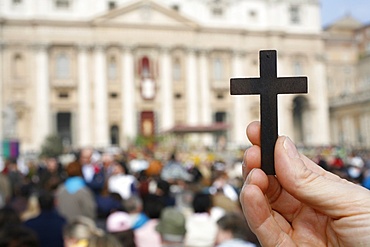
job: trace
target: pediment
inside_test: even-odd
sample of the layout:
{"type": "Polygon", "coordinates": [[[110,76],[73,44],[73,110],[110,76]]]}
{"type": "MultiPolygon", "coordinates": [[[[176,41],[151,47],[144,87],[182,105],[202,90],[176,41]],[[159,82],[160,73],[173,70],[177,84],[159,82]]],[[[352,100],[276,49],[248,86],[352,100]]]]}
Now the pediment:
{"type": "Polygon", "coordinates": [[[100,16],[96,17],[93,21],[94,24],[100,26],[149,26],[155,26],[164,28],[166,27],[170,28],[193,29],[199,25],[197,23],[182,15],[177,11],[149,0],[141,0],[133,3],[110,11],[100,16]]]}

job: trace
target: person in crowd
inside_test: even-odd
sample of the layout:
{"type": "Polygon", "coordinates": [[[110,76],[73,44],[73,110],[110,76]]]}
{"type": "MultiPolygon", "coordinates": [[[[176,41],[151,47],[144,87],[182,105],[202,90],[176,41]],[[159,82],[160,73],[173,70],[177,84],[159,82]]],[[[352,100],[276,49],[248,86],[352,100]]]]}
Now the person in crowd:
{"type": "MultiPolygon", "coordinates": [[[[20,213],[20,216],[22,221],[26,221],[32,218],[33,218],[37,217],[40,213],[40,209],[38,200],[38,196],[36,191],[33,191],[28,197],[28,199],[25,210],[20,213]]],[[[28,189],[32,191],[33,189],[33,187],[31,185],[28,189]]]]}
{"type": "Polygon", "coordinates": [[[93,236],[93,237],[89,239],[89,242],[87,246],[88,247],[127,247],[126,245],[122,245],[115,236],[105,233],[105,234],[97,236],[93,236]]]}
{"type": "Polygon", "coordinates": [[[230,197],[226,196],[223,190],[221,189],[217,189],[212,195],[212,202],[213,206],[211,214],[221,214],[221,217],[224,213],[229,212],[239,212],[241,211],[240,204],[238,201],[233,201],[235,200],[230,199],[230,197]]]}
{"type": "Polygon", "coordinates": [[[25,184],[25,178],[23,174],[19,171],[16,159],[11,158],[6,160],[4,170],[1,172],[4,174],[8,177],[10,185],[11,196],[12,198],[19,195],[21,189],[25,184]]]}
{"type": "Polygon", "coordinates": [[[57,158],[53,157],[50,157],[45,159],[45,167],[44,169],[40,169],[39,174],[39,179],[40,179],[38,184],[41,189],[44,190],[51,191],[51,192],[55,191],[60,184],[65,180],[66,176],[60,168],[60,164],[58,162],[57,158]]]}
{"type": "Polygon", "coordinates": [[[148,246],[157,247],[161,247],[161,240],[160,235],[155,228],[158,223],[158,219],[162,210],[165,206],[165,203],[156,195],[148,195],[143,201],[143,211],[145,215],[149,218],[148,221],[134,231],[135,237],[135,241],[138,247],[144,247],[148,246]]]}
{"type": "Polygon", "coordinates": [[[195,247],[199,246],[204,247],[213,247],[215,243],[215,239],[217,231],[216,221],[211,217],[210,213],[212,206],[212,200],[210,194],[200,193],[196,193],[194,196],[192,205],[193,207],[194,213],[186,218],[186,232],[184,242],[186,247],[195,247]]]}
{"type": "Polygon", "coordinates": [[[78,157],[78,161],[79,163],[82,167],[82,171],[83,177],[87,186],[93,191],[94,195],[99,195],[102,191],[104,189],[105,181],[104,167],[103,167],[102,163],[98,162],[99,160],[100,159],[94,157],[96,156],[100,156],[96,153],[94,153],[94,149],[90,148],[83,148],[80,152],[78,157]]]}
{"type": "Polygon", "coordinates": [[[160,201],[156,200],[146,200],[146,203],[144,207],[143,200],[137,196],[133,196],[128,199],[124,201],[124,208],[130,216],[132,224],[132,228],[134,232],[136,246],[141,247],[145,247],[149,245],[155,247],[159,247],[161,242],[160,240],[160,236],[157,231],[156,233],[155,226],[157,223],[156,219],[159,217],[160,212],[163,207],[160,201]]]}
{"type": "Polygon", "coordinates": [[[118,239],[122,246],[127,247],[136,247],[135,240],[134,232],[132,229],[132,225],[131,218],[128,213],[120,211],[119,211],[111,213],[107,218],[106,223],[106,229],[107,231],[118,239]]]}
{"type": "Polygon", "coordinates": [[[139,228],[145,224],[149,219],[149,218],[143,211],[143,202],[141,198],[137,196],[131,196],[131,197],[125,200],[123,200],[123,207],[124,209],[130,216],[132,224],[132,229],[135,230],[139,228]]]}
{"type": "Polygon", "coordinates": [[[218,229],[216,237],[216,247],[256,247],[256,243],[258,243],[258,239],[256,237],[250,229],[246,221],[241,213],[227,213],[218,220],[217,223],[218,229]]]}
{"type": "Polygon", "coordinates": [[[219,173],[217,177],[215,179],[210,188],[211,191],[220,191],[228,198],[233,201],[237,201],[238,199],[238,194],[234,187],[229,183],[228,179],[229,179],[225,171],[221,173],[219,173]]]}
{"type": "Polygon", "coordinates": [[[56,247],[64,247],[63,234],[63,228],[66,223],[66,219],[59,214],[55,209],[54,196],[49,192],[41,192],[38,198],[38,202],[41,212],[37,217],[30,219],[24,222],[25,226],[30,228],[36,232],[41,247],[47,247],[51,246],[56,247]]]}
{"type": "Polygon", "coordinates": [[[268,176],[261,170],[260,127],[260,122],[252,122],[247,128],[247,135],[253,146],[247,149],[244,157],[243,175],[245,179],[245,183],[241,192],[240,199],[245,216],[251,229],[257,236],[262,246],[365,246],[370,246],[370,191],[363,187],[343,179],[323,169],[298,151],[294,144],[288,137],[282,136],[278,137],[275,146],[275,166],[276,176],[268,176]]]}
{"type": "Polygon", "coordinates": [[[75,218],[65,226],[63,231],[64,245],[66,247],[88,247],[89,243],[89,240],[96,236],[104,236],[104,231],[96,226],[95,222],[90,218],[83,216],[79,216],[75,218]]]}
{"type": "Polygon", "coordinates": [[[360,184],[363,182],[364,172],[364,162],[362,158],[355,153],[354,152],[348,157],[347,170],[347,175],[349,180],[355,183],[360,184]]]}
{"type": "Polygon", "coordinates": [[[112,174],[108,179],[108,191],[120,194],[121,198],[125,200],[129,198],[133,195],[137,195],[138,193],[137,189],[138,183],[137,179],[132,175],[128,174],[124,167],[120,164],[119,163],[115,163],[112,168],[112,174]]]}
{"type": "Polygon", "coordinates": [[[101,159],[102,163],[102,168],[104,169],[103,174],[104,172],[104,178],[106,182],[110,177],[112,174],[114,169],[114,165],[118,163],[119,162],[115,161],[113,154],[106,152],[105,151],[102,155],[101,159]]]}
{"type": "Polygon", "coordinates": [[[21,220],[17,212],[12,208],[8,206],[7,206],[0,208],[0,229],[4,229],[8,227],[13,225],[17,225],[21,224],[21,220]]]}
{"type": "Polygon", "coordinates": [[[20,224],[21,225],[14,225],[3,228],[0,229],[0,246],[3,247],[40,247],[40,245],[36,235],[35,232],[28,228],[20,224]]]}
{"type": "Polygon", "coordinates": [[[171,184],[175,184],[179,181],[189,181],[193,180],[191,175],[182,164],[177,160],[176,153],[172,153],[170,158],[169,160],[162,169],[161,172],[160,177],[171,184]]]}
{"type": "Polygon", "coordinates": [[[11,186],[10,182],[8,178],[5,174],[1,173],[0,174],[0,208],[1,208],[6,205],[9,201],[11,197],[12,192],[11,190],[11,186]]]}
{"type": "Polygon", "coordinates": [[[183,247],[184,238],[186,231],[186,219],[184,215],[180,210],[175,207],[167,207],[162,210],[156,229],[160,234],[162,243],[162,247],[183,247]]]}
{"type": "Polygon", "coordinates": [[[86,185],[82,176],[82,172],[80,164],[76,162],[72,162],[67,166],[66,170],[68,177],[64,183],[59,186],[56,192],[56,201],[57,209],[62,216],[66,218],[69,222],[73,220],[76,216],[85,216],[95,220],[96,216],[96,202],[93,195],[91,191],[86,185]]]}

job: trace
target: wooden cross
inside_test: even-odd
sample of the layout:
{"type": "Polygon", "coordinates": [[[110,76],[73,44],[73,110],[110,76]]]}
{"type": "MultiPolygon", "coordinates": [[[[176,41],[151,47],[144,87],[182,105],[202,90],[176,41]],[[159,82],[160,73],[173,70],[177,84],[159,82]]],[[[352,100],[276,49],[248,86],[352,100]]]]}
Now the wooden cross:
{"type": "Polygon", "coordinates": [[[274,151],[275,143],[278,137],[278,127],[277,94],[307,93],[307,77],[277,77],[277,59],[276,50],[262,50],[260,53],[260,78],[232,78],[230,81],[230,91],[231,95],[243,95],[260,94],[261,136],[261,169],[268,175],[275,175],[274,160],[274,151]]]}

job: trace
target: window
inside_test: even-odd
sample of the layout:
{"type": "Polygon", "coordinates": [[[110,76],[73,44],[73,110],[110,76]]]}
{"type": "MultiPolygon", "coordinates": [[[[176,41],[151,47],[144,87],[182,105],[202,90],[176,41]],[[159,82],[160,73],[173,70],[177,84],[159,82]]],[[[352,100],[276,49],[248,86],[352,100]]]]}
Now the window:
{"type": "Polygon", "coordinates": [[[181,63],[180,58],[176,57],[173,62],[173,79],[174,81],[178,81],[181,80],[181,63]]]}
{"type": "Polygon", "coordinates": [[[70,7],[70,1],[68,0],[55,0],[55,7],[58,9],[69,9],[70,7]]]}
{"type": "Polygon", "coordinates": [[[256,16],[256,11],[252,10],[249,11],[249,16],[253,18],[254,17],[256,16]]]}
{"type": "Polygon", "coordinates": [[[111,10],[116,8],[117,6],[116,7],[116,2],[114,1],[109,1],[108,4],[108,9],[111,10]]]}
{"type": "Polygon", "coordinates": [[[217,93],[216,97],[219,101],[220,100],[224,99],[224,94],[222,93],[217,93]]]}
{"type": "Polygon", "coordinates": [[[180,8],[179,5],[175,4],[171,6],[172,9],[176,11],[179,11],[180,8]]]}
{"type": "Polygon", "coordinates": [[[109,97],[113,99],[116,99],[118,97],[118,93],[114,92],[110,93],[109,97]]]}
{"type": "Polygon", "coordinates": [[[293,24],[299,24],[301,21],[300,10],[299,6],[293,5],[294,6],[290,6],[290,11],[289,9],[290,15],[290,22],[293,24]]]}
{"type": "Polygon", "coordinates": [[[215,122],[217,123],[221,123],[226,122],[226,112],[216,112],[214,116],[215,118],[215,122]]]}
{"type": "Polygon", "coordinates": [[[67,92],[59,92],[59,96],[58,94],[59,98],[64,99],[69,98],[69,93],[67,92]]]}
{"type": "Polygon", "coordinates": [[[294,73],[296,75],[301,75],[303,74],[302,65],[300,61],[295,61],[293,65],[294,73]]]}
{"type": "Polygon", "coordinates": [[[63,53],[58,55],[56,63],[56,77],[60,79],[65,79],[69,77],[70,75],[70,63],[69,59],[66,54],[63,53]]]}
{"type": "Polygon", "coordinates": [[[22,0],[12,0],[13,7],[14,6],[18,6],[22,4],[22,0]]]}
{"type": "Polygon", "coordinates": [[[112,125],[110,129],[110,133],[111,145],[119,145],[119,127],[116,125],[112,125]]]}
{"type": "Polygon", "coordinates": [[[144,56],[140,61],[139,74],[142,78],[149,78],[151,75],[150,61],[148,57],[144,56]]]}
{"type": "Polygon", "coordinates": [[[114,56],[110,56],[108,60],[108,79],[112,80],[117,79],[117,64],[116,57],[114,56]]]}
{"type": "Polygon", "coordinates": [[[216,80],[218,81],[223,79],[223,62],[221,58],[220,57],[216,57],[213,61],[213,76],[214,80],[216,80]]]}
{"type": "Polygon", "coordinates": [[[24,75],[24,70],[25,72],[23,57],[22,58],[21,54],[15,54],[13,58],[13,77],[17,79],[22,78],[24,75]]]}
{"type": "Polygon", "coordinates": [[[223,14],[223,8],[218,6],[217,7],[213,7],[212,10],[213,17],[214,16],[222,16],[223,14]]]}

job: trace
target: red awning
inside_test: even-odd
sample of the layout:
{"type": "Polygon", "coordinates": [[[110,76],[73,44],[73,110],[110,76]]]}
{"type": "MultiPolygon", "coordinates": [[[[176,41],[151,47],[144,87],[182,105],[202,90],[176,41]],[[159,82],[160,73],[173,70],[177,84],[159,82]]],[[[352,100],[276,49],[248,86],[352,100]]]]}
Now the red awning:
{"type": "Polygon", "coordinates": [[[228,124],[224,123],[214,123],[210,125],[177,125],[165,132],[168,133],[175,133],[179,134],[192,133],[208,133],[224,131],[228,130],[229,126],[228,124]]]}

